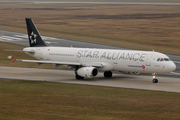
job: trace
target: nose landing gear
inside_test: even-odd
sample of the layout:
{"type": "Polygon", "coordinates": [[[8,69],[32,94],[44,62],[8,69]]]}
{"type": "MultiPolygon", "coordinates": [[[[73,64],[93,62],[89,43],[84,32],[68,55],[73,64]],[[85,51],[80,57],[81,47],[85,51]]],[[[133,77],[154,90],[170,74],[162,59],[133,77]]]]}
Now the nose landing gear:
{"type": "Polygon", "coordinates": [[[156,77],[157,73],[154,73],[152,74],[153,78],[152,82],[154,83],[158,83],[158,79],[156,77]]]}

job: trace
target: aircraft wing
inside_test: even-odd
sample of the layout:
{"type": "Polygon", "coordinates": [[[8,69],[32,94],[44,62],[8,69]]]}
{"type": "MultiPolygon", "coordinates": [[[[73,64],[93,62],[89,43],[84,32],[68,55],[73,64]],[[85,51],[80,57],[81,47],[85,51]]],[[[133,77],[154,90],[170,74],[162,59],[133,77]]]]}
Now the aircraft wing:
{"type": "Polygon", "coordinates": [[[25,60],[17,59],[17,61],[27,62],[31,62],[41,64],[54,64],[63,65],[78,66],[87,66],[98,67],[99,68],[104,66],[100,63],[85,63],[71,62],[66,62],[52,61],[47,61],[33,60],[25,60]]]}
{"type": "Polygon", "coordinates": [[[66,62],[52,61],[47,61],[33,60],[20,60],[23,62],[31,62],[35,63],[48,64],[53,64],[66,65],[71,65],[80,66],[81,64],[80,63],[72,62],[66,62]]]}

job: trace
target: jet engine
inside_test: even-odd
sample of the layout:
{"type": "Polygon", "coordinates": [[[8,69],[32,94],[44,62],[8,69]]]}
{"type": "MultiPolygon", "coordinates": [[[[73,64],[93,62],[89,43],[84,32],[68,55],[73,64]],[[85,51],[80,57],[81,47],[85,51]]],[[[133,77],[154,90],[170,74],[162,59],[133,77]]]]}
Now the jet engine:
{"type": "Polygon", "coordinates": [[[93,67],[83,67],[79,68],[76,72],[76,74],[82,77],[92,78],[92,77],[97,75],[98,73],[98,72],[97,68],[93,67]]]}

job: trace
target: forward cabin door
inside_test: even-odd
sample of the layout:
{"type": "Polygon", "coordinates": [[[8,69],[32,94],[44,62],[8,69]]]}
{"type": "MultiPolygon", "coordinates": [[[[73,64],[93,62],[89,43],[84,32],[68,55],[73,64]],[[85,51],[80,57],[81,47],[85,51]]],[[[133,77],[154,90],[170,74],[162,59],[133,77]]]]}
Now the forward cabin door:
{"type": "Polygon", "coordinates": [[[152,54],[148,54],[146,60],[146,66],[151,66],[151,64],[152,54]]]}

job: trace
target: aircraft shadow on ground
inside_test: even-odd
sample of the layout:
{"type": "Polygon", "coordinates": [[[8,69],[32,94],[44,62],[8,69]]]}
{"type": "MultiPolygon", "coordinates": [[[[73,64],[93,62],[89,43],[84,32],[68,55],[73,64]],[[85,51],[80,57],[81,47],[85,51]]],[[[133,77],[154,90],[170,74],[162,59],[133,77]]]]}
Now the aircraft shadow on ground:
{"type": "Polygon", "coordinates": [[[89,78],[81,79],[76,80],[78,79],[70,79],[68,80],[79,81],[95,81],[108,80],[114,80],[127,79],[132,79],[135,77],[131,76],[115,76],[110,78],[100,77],[89,78]]]}

